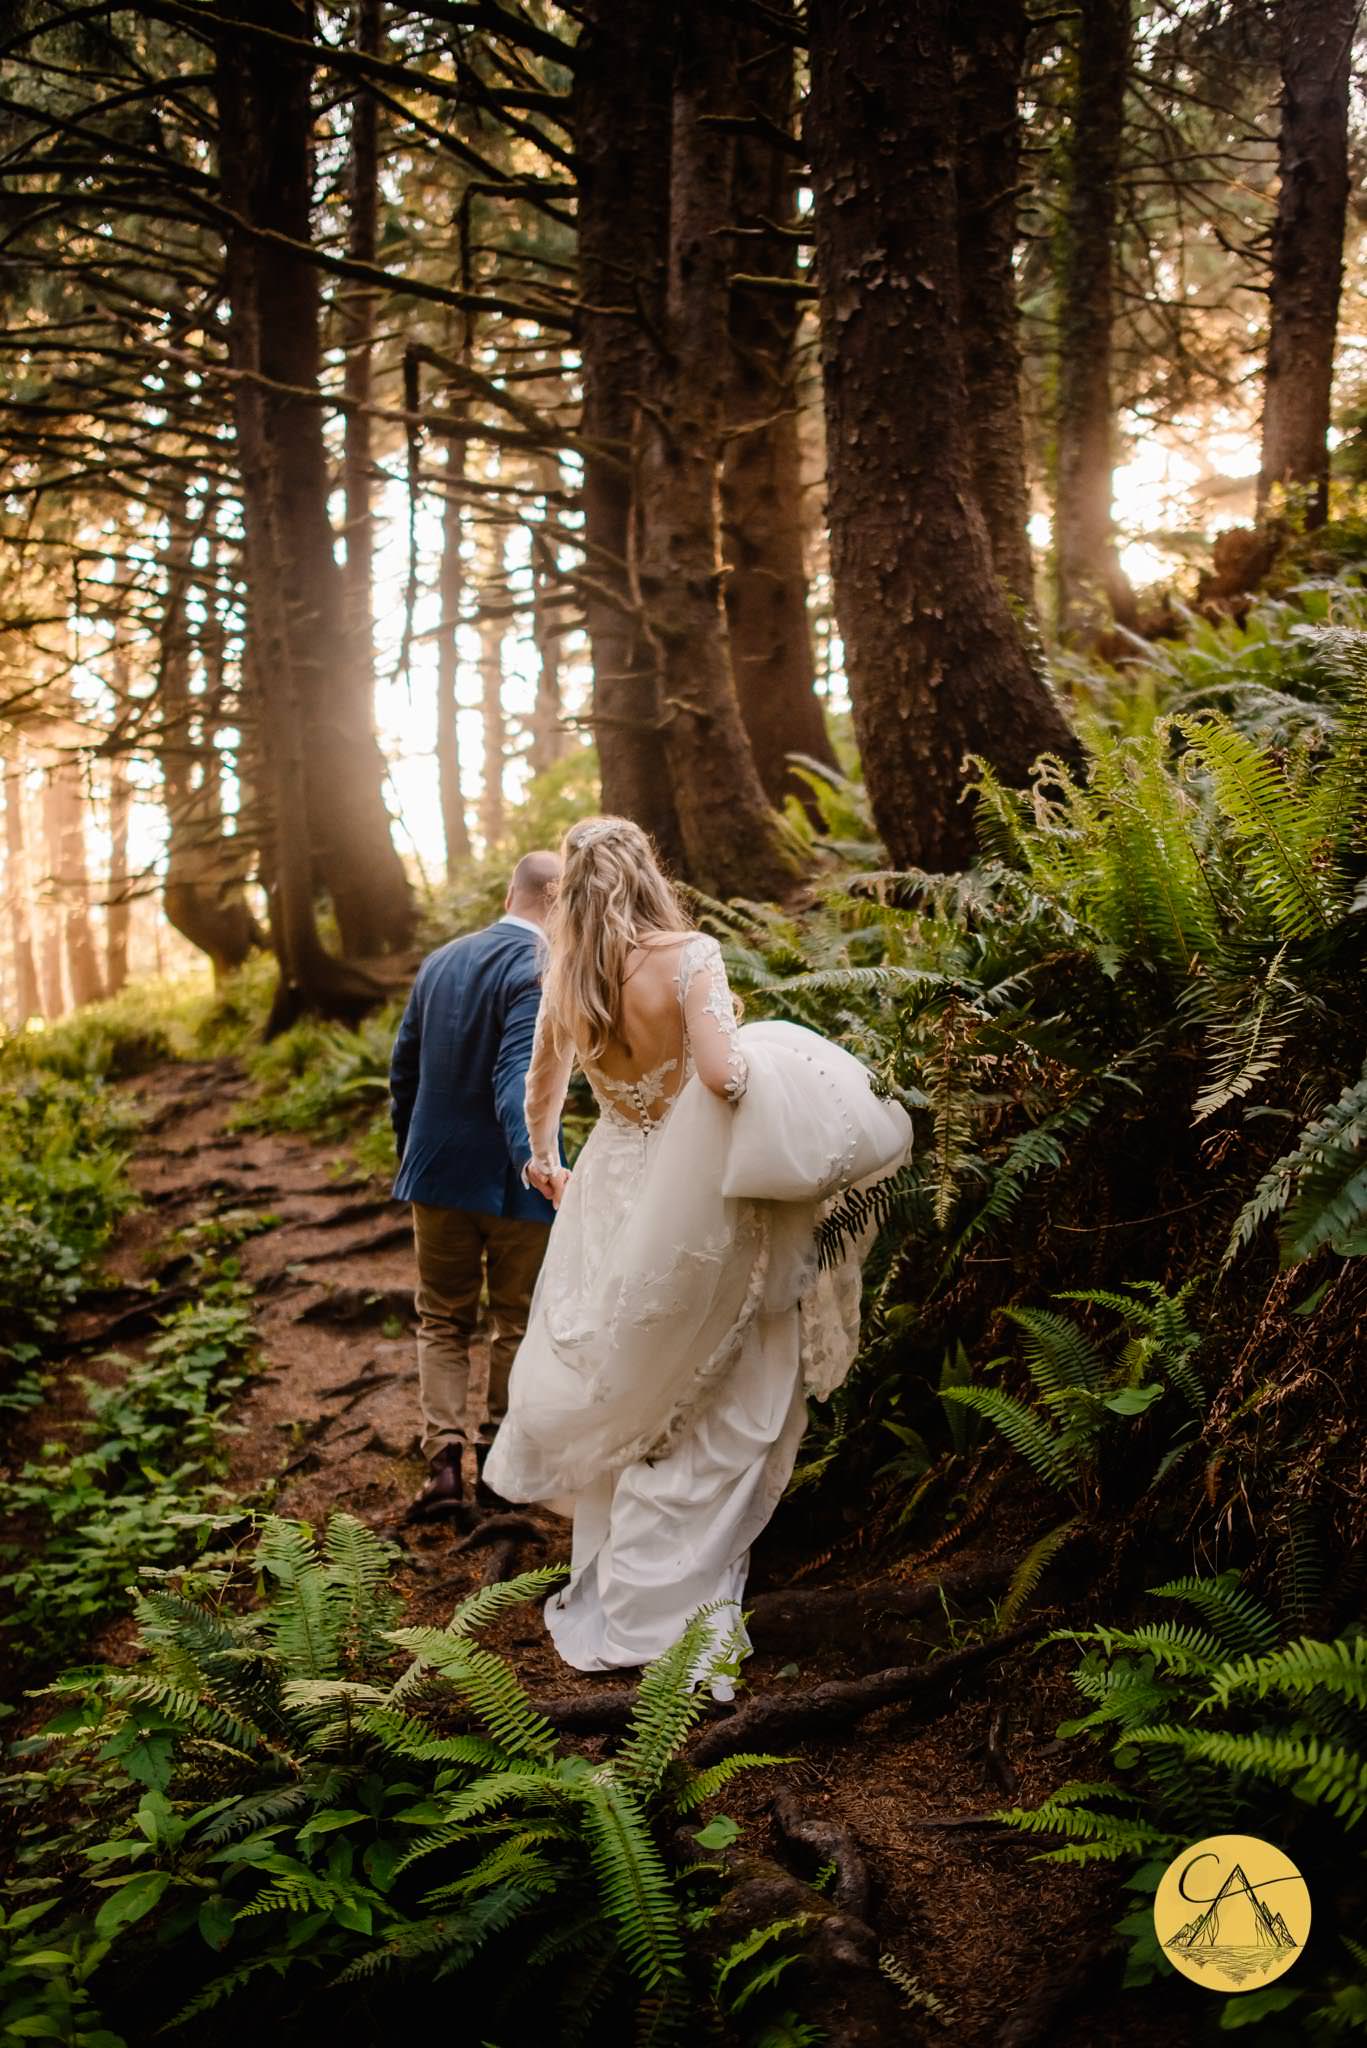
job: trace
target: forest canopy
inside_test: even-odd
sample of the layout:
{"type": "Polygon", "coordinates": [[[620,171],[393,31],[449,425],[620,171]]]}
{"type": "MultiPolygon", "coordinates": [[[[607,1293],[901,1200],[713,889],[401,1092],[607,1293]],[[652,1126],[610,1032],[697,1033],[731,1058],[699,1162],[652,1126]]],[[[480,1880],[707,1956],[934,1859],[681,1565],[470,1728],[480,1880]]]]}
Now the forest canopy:
{"type": "Polygon", "coordinates": [[[1353,6],[1225,0],[945,6],[613,5],[162,4],[130,9],[20,0],[4,28],[0,704],[7,840],[1,1007],[12,1027],[118,989],[127,974],[206,957],[220,975],[268,942],[282,969],[278,1013],[360,1014],[413,945],[422,900],[504,842],[527,778],[549,773],[646,825],[680,877],[714,895],[782,893],[804,866],[782,811],[858,744],[879,831],[894,862],[953,869],[977,849],[962,761],[975,752],[1019,785],[1041,751],[1077,758],[1067,706],[1070,658],[1179,630],[1182,605],[1236,612],[1281,547],[1349,507],[1355,487],[1362,327],[1353,6]]]}

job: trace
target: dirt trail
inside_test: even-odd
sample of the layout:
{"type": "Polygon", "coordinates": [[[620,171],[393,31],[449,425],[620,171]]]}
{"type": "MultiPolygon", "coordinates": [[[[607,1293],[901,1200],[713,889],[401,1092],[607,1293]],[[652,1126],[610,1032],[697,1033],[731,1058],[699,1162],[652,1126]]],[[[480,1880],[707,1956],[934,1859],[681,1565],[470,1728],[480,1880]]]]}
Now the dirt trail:
{"type": "MultiPolygon", "coordinates": [[[[279,1219],[239,1248],[256,1291],[255,1322],[263,1364],[241,1401],[229,1483],[244,1496],[317,1523],[342,1506],[401,1545],[412,1620],[440,1620],[483,1579],[568,1557],[568,1525],[535,1512],[521,1538],[489,1548],[454,1523],[405,1529],[402,1512],[421,1482],[411,1301],[413,1273],[406,1213],[349,1170],[345,1148],[294,1135],[235,1133],[226,1128],[248,1085],[231,1060],[165,1067],[132,1085],[147,1122],[132,1173],[145,1205],[124,1223],[109,1263],[131,1288],[146,1280],[148,1256],[179,1227],[242,1209],[279,1219]]],[[[1058,1720],[1078,1709],[1063,1656],[1019,1652],[924,1708],[885,1706],[840,1734],[775,1744],[794,1758],[782,1775],[809,1817],[850,1826],[870,1868],[869,1918],[883,1947],[947,2010],[944,2022],[908,2013],[904,2038],[1028,2048],[1036,2042],[1079,2048],[1189,2039],[1182,2014],[1119,1997],[1116,1971],[1095,1965],[1119,1906],[1104,1874],[1038,1863],[1035,1845],[983,1820],[1002,1803],[1031,1803],[1088,1766],[1053,1739],[1058,1720]]],[[[938,1598],[919,1615],[882,1621],[874,1633],[774,1616],[745,1669],[748,1695],[779,1695],[940,1653],[955,1640],[938,1598]]],[[[489,1634],[535,1695],[592,1700],[622,1679],[582,1677],[561,1667],[532,1606],[489,1634]]],[[[796,1563],[834,1540],[793,1513],[773,1530],[754,1559],[752,1593],[783,1586],[796,1563]]],[[[745,1846],[771,1856],[781,1847],[771,1810],[775,1774],[754,1772],[732,1783],[721,1804],[745,1826],[745,1846]]],[[[801,1582],[855,1592],[869,1565],[830,1563],[801,1582]]],[[[607,1737],[568,1738],[600,1754],[607,1737]]],[[[983,1612],[983,1596],[962,1602],[963,1612],[983,1612]]]]}

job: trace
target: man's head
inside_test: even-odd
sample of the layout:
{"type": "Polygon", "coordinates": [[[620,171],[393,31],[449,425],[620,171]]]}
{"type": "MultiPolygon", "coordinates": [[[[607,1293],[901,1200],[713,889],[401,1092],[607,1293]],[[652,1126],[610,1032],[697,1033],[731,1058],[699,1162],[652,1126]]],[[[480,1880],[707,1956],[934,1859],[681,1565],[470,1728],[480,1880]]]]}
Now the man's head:
{"type": "Polygon", "coordinates": [[[513,873],[505,901],[505,910],[511,914],[544,925],[549,912],[560,870],[560,859],[556,853],[548,851],[534,851],[523,856],[513,873]]]}

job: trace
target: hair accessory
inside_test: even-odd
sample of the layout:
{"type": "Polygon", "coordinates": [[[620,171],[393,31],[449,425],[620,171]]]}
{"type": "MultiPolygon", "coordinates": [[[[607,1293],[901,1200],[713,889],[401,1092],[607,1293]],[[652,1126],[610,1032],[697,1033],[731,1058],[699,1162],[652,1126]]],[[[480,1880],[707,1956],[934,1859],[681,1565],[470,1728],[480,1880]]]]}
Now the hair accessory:
{"type": "Polygon", "coordinates": [[[610,821],[589,822],[581,827],[576,828],[572,836],[576,850],[586,849],[605,839],[613,836],[616,830],[615,822],[610,821]]]}

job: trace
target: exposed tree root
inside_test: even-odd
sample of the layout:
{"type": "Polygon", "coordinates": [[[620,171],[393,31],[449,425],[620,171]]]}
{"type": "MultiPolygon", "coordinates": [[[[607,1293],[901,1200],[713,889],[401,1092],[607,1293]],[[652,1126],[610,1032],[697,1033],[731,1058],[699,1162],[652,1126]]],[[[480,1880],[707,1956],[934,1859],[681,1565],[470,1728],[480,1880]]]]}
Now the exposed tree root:
{"type": "Polygon", "coordinates": [[[995,1554],[910,1584],[889,1578],[859,1587],[792,1586],[754,1596],[747,1606],[755,1633],[769,1640],[798,1636],[808,1643],[815,1634],[828,1641],[833,1632],[842,1638],[865,1635],[884,1617],[898,1621],[939,1610],[942,1600],[966,1600],[1009,1579],[1015,1560],[995,1554]]]}
{"type": "Polygon", "coordinates": [[[729,1717],[704,1729],[691,1747],[690,1760],[700,1766],[739,1750],[764,1749],[775,1740],[803,1739],[842,1727],[883,1706],[908,1702],[920,1695],[936,1698],[963,1676],[998,1660],[1040,1632],[1037,1624],[1027,1624],[977,1645],[911,1666],[897,1666],[850,1680],[828,1681],[809,1689],[756,1697],[729,1717]]]}
{"type": "MultiPolygon", "coordinates": [[[[707,1855],[706,1861],[720,1863],[730,1881],[717,1910],[701,1934],[704,1948],[718,1958],[734,1943],[757,1929],[783,1920],[805,1923],[792,1929],[792,1942],[802,1950],[801,1971],[806,1980],[801,2003],[804,2018],[817,2024],[827,2048],[912,2048],[925,2038],[878,1964],[882,1944],[864,1917],[845,1909],[771,1859],[732,1849],[707,1855]]],[[[703,1854],[687,1829],[675,1837],[676,1852],[684,1862],[697,1862],[703,1854]]]]}
{"type": "Polygon", "coordinates": [[[869,1868],[852,1829],[841,1823],[804,1815],[795,1789],[786,1785],[777,1788],[770,1806],[784,1841],[812,1851],[819,1865],[833,1863],[837,1872],[832,1896],[839,1911],[862,1921],[868,1918],[871,1892],[869,1868]]]}
{"type": "Polygon", "coordinates": [[[392,1287],[373,1288],[347,1286],[334,1289],[302,1310],[295,1319],[300,1322],[332,1322],[352,1324],[380,1323],[394,1316],[409,1324],[413,1319],[413,1297],[410,1290],[392,1287]]]}
{"type": "Polygon", "coordinates": [[[519,1545],[525,1543],[541,1543],[545,1541],[545,1531],[530,1517],[516,1513],[492,1514],[481,1521],[454,1546],[458,1553],[509,1542],[519,1545]]]}

